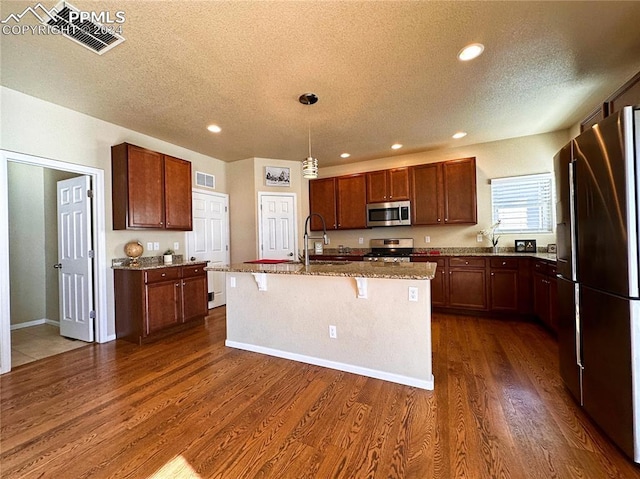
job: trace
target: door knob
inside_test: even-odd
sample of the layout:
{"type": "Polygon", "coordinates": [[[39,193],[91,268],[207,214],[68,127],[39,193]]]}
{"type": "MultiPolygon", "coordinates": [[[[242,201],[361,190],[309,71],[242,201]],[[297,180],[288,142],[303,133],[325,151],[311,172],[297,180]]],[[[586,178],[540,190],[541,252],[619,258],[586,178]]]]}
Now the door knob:
{"type": "Polygon", "coordinates": [[[293,252],[291,252],[287,255],[289,256],[293,256],[293,252]]]}
{"type": "Polygon", "coordinates": [[[60,269],[62,268],[62,264],[60,263],[56,263],[58,264],[54,264],[53,267],[56,269],[60,269]]]}

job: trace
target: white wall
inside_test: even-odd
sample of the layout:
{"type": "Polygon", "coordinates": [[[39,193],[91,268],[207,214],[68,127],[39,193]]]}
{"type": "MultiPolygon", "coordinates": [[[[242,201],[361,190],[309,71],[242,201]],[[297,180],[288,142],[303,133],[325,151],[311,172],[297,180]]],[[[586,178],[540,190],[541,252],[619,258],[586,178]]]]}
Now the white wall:
{"type": "MultiPolygon", "coordinates": [[[[370,238],[409,237],[414,238],[415,247],[464,247],[491,246],[487,239],[481,244],[476,242],[477,233],[491,224],[491,195],[489,179],[547,172],[553,172],[553,156],[570,139],[569,130],[563,131],[455,148],[382,158],[366,162],[323,168],[320,159],[320,177],[328,177],[360,172],[450,160],[458,158],[476,157],[477,185],[478,224],[469,226],[453,226],[447,225],[428,227],[416,226],[337,231],[330,231],[331,249],[341,244],[353,248],[368,247],[370,238]],[[363,246],[358,243],[360,236],[365,240],[363,246]],[[425,243],[425,236],[430,236],[431,243],[425,243]]],[[[526,235],[528,239],[536,239],[539,247],[551,243],[555,243],[555,234],[526,235]]],[[[503,236],[498,245],[502,247],[514,247],[514,238],[522,238],[521,234],[503,236]]]]}
{"type": "MultiPolygon", "coordinates": [[[[140,240],[144,245],[148,241],[159,241],[161,249],[171,246],[177,240],[184,252],[184,232],[148,231],[113,231],[111,225],[111,169],[110,146],[127,142],[190,161],[194,175],[196,170],[216,175],[216,191],[226,193],[225,163],[221,161],[116,125],[34,98],[4,87],[0,87],[0,148],[12,151],[102,169],[105,173],[106,223],[106,257],[110,264],[112,258],[124,257],[123,246],[130,240],[140,240]]],[[[115,335],[113,300],[113,274],[109,271],[107,293],[108,335],[115,335]]],[[[156,255],[145,251],[145,255],[156,255]]]]}

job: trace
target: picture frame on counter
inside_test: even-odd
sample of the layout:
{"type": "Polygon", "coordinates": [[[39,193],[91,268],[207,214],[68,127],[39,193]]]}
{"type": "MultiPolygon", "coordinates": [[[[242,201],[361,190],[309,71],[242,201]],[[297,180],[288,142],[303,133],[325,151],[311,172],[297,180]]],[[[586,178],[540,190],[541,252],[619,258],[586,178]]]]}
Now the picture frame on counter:
{"type": "Polygon", "coordinates": [[[290,168],[286,167],[279,167],[265,166],[265,182],[266,186],[290,187],[290,168]]]}
{"type": "Polygon", "coordinates": [[[536,240],[530,239],[519,239],[515,241],[515,251],[522,253],[533,253],[537,252],[536,240]]]}

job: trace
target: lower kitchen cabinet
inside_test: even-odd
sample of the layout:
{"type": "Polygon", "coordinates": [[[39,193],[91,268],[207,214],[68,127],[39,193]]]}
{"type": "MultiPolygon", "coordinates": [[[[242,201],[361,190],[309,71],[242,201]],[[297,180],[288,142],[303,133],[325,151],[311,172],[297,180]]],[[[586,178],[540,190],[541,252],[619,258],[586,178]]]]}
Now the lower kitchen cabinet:
{"type": "Polygon", "coordinates": [[[142,343],[160,333],[164,334],[180,327],[188,325],[204,318],[208,314],[207,277],[204,268],[205,264],[166,267],[149,269],[114,269],[115,309],[116,333],[117,338],[142,343]]]}
{"type": "Polygon", "coordinates": [[[448,306],[454,308],[478,310],[487,310],[487,293],[486,270],[486,261],[484,257],[451,257],[449,260],[449,271],[448,291],[449,295],[448,306]]]}
{"type": "Polygon", "coordinates": [[[552,332],[557,332],[557,292],[556,265],[543,260],[535,260],[533,268],[533,311],[540,321],[548,327],[552,332]]]}
{"type": "Polygon", "coordinates": [[[520,291],[519,286],[519,260],[515,258],[504,258],[497,257],[489,259],[490,266],[489,281],[489,303],[491,311],[511,312],[516,313],[520,311],[519,302],[520,291]]]}

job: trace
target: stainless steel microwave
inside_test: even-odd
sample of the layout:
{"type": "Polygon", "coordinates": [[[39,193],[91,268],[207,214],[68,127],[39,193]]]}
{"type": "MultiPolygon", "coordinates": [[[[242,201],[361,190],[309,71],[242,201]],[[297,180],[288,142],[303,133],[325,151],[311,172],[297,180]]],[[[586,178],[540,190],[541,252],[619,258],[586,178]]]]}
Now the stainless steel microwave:
{"type": "Polygon", "coordinates": [[[397,201],[395,202],[373,203],[367,205],[367,227],[390,226],[398,226],[411,225],[410,205],[410,201],[397,201]]]}

